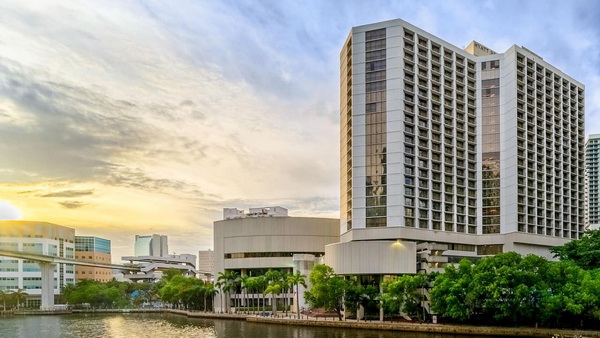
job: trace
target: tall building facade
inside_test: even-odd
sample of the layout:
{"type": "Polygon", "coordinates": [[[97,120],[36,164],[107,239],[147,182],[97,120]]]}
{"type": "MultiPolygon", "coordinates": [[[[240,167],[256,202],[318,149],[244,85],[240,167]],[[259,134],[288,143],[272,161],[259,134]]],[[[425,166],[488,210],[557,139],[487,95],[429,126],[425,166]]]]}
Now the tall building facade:
{"type": "Polygon", "coordinates": [[[163,257],[168,256],[168,237],[163,235],[154,234],[152,235],[135,235],[135,243],[134,250],[135,256],[150,256],[163,257]]]}
{"type": "MultiPolygon", "coordinates": [[[[75,258],[80,261],[107,264],[111,264],[111,240],[90,236],[75,236],[75,258]]],[[[75,269],[76,280],[89,279],[104,282],[110,281],[112,278],[112,269],[91,267],[87,266],[77,265],[75,269]]]]}
{"type": "Polygon", "coordinates": [[[600,134],[590,134],[586,140],[585,146],[586,166],[586,202],[587,206],[586,221],[586,229],[600,229],[600,191],[599,187],[600,181],[599,173],[600,165],[600,134]]]}
{"type": "MultiPolygon", "coordinates": [[[[75,230],[64,226],[45,222],[21,221],[0,221],[0,249],[11,251],[20,251],[28,253],[73,259],[75,247],[75,230]]],[[[36,261],[4,257],[0,257],[0,291],[23,289],[28,294],[26,303],[27,307],[36,307],[41,305],[42,269],[36,261]]],[[[75,267],[71,264],[57,264],[54,273],[54,295],[59,295],[66,284],[75,284],[75,267]]]]}
{"type": "Polygon", "coordinates": [[[355,262],[378,261],[381,254],[391,258],[377,267],[364,263],[367,272],[396,273],[413,272],[417,269],[438,267],[458,257],[487,255],[505,251],[540,254],[550,257],[548,248],[581,237],[584,227],[584,86],[528,49],[514,45],[503,53],[497,53],[475,41],[463,50],[402,20],[393,20],[352,28],[340,54],[341,242],[327,247],[325,259],[342,273],[366,273],[355,262]],[[367,251],[356,257],[346,254],[360,248],[367,251]],[[417,255],[420,263],[414,266],[417,255]]]}

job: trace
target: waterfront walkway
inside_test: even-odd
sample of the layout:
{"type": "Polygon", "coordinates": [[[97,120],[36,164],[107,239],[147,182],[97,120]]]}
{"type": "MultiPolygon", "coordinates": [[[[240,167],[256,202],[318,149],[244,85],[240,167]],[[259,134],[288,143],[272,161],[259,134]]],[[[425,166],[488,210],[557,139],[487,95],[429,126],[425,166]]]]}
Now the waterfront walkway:
{"type": "Polygon", "coordinates": [[[340,321],[336,318],[328,317],[321,318],[317,317],[308,317],[303,314],[301,319],[297,319],[295,314],[290,314],[286,317],[281,313],[275,317],[265,317],[257,315],[233,314],[221,314],[201,312],[194,312],[170,309],[166,312],[200,318],[230,319],[245,320],[249,322],[266,323],[285,325],[295,325],[329,327],[335,327],[355,329],[362,329],[396,331],[450,334],[499,336],[514,337],[596,337],[600,338],[600,331],[555,329],[547,328],[478,326],[462,325],[419,323],[367,321],[362,321],[350,320],[340,321]]]}

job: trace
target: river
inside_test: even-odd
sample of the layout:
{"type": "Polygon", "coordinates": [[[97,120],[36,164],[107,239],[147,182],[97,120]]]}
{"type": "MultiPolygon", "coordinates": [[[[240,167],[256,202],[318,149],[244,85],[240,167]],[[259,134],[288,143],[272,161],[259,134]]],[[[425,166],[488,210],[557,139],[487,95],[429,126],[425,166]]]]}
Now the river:
{"type": "Polygon", "coordinates": [[[67,314],[65,315],[15,316],[0,318],[0,337],[46,338],[63,337],[106,337],[121,338],[144,337],[160,338],[165,337],[191,337],[224,338],[240,337],[249,338],[382,338],[400,337],[431,338],[464,338],[468,336],[432,334],[404,332],[394,332],[300,326],[252,323],[236,320],[205,319],[193,318],[171,314],[67,314]]]}

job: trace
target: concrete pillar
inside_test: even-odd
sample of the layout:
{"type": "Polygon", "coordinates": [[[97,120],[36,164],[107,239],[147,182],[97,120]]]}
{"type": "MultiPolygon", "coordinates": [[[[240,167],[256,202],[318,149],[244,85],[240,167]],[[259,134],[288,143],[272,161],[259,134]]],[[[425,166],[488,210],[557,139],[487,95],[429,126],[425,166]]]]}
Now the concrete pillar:
{"type": "Polygon", "coordinates": [[[47,262],[38,262],[41,269],[42,288],[41,289],[41,310],[52,310],[54,307],[54,275],[56,264],[47,262]]]}
{"type": "MultiPolygon", "coordinates": [[[[383,322],[384,320],[384,314],[383,301],[380,300],[380,321],[383,322]]],[[[383,275],[381,275],[379,280],[380,294],[381,295],[383,295],[383,275]]]]}
{"type": "Polygon", "coordinates": [[[298,270],[302,275],[306,276],[306,280],[305,280],[307,287],[301,286],[303,285],[298,285],[298,289],[294,291],[297,293],[297,298],[294,294],[294,305],[293,312],[297,312],[304,308],[304,309],[308,308],[308,305],[304,299],[304,295],[305,291],[311,288],[308,278],[312,269],[315,264],[315,256],[311,254],[293,254],[293,271],[294,275],[298,270]],[[298,301],[296,305],[296,297],[298,301]]]}

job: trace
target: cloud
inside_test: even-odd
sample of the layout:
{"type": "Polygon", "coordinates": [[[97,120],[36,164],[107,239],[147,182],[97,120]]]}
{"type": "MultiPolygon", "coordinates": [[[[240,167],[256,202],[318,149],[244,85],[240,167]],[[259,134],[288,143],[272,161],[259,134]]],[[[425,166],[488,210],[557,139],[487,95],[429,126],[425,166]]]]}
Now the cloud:
{"type": "Polygon", "coordinates": [[[63,207],[69,209],[75,209],[83,207],[88,204],[80,201],[60,201],[62,202],[57,202],[63,207]]]}
{"type": "Polygon", "coordinates": [[[62,190],[64,191],[59,191],[42,195],[39,197],[69,197],[67,198],[86,196],[94,194],[93,190],[62,190]]]}
{"type": "Polygon", "coordinates": [[[278,205],[288,206],[292,215],[337,217],[339,207],[339,82],[339,50],[351,27],[399,17],[422,26],[459,47],[475,39],[501,52],[512,43],[526,46],[586,85],[587,132],[600,134],[600,51],[599,5],[592,1],[550,1],[542,6],[537,2],[508,1],[499,6],[489,1],[443,1],[434,6],[406,1],[339,2],[323,1],[181,1],[176,5],[160,2],[41,2],[34,1],[0,2],[0,175],[3,179],[0,189],[29,192],[15,195],[19,208],[31,214],[72,223],[89,233],[112,237],[120,251],[132,247],[133,239],[122,239],[150,227],[167,232],[174,240],[176,252],[210,243],[212,221],[221,217],[221,208],[278,205]],[[40,196],[62,193],[78,201],[61,202],[40,196]],[[135,221],[122,224],[134,214],[135,221]],[[532,13],[542,13],[531,20],[532,13]]]}

